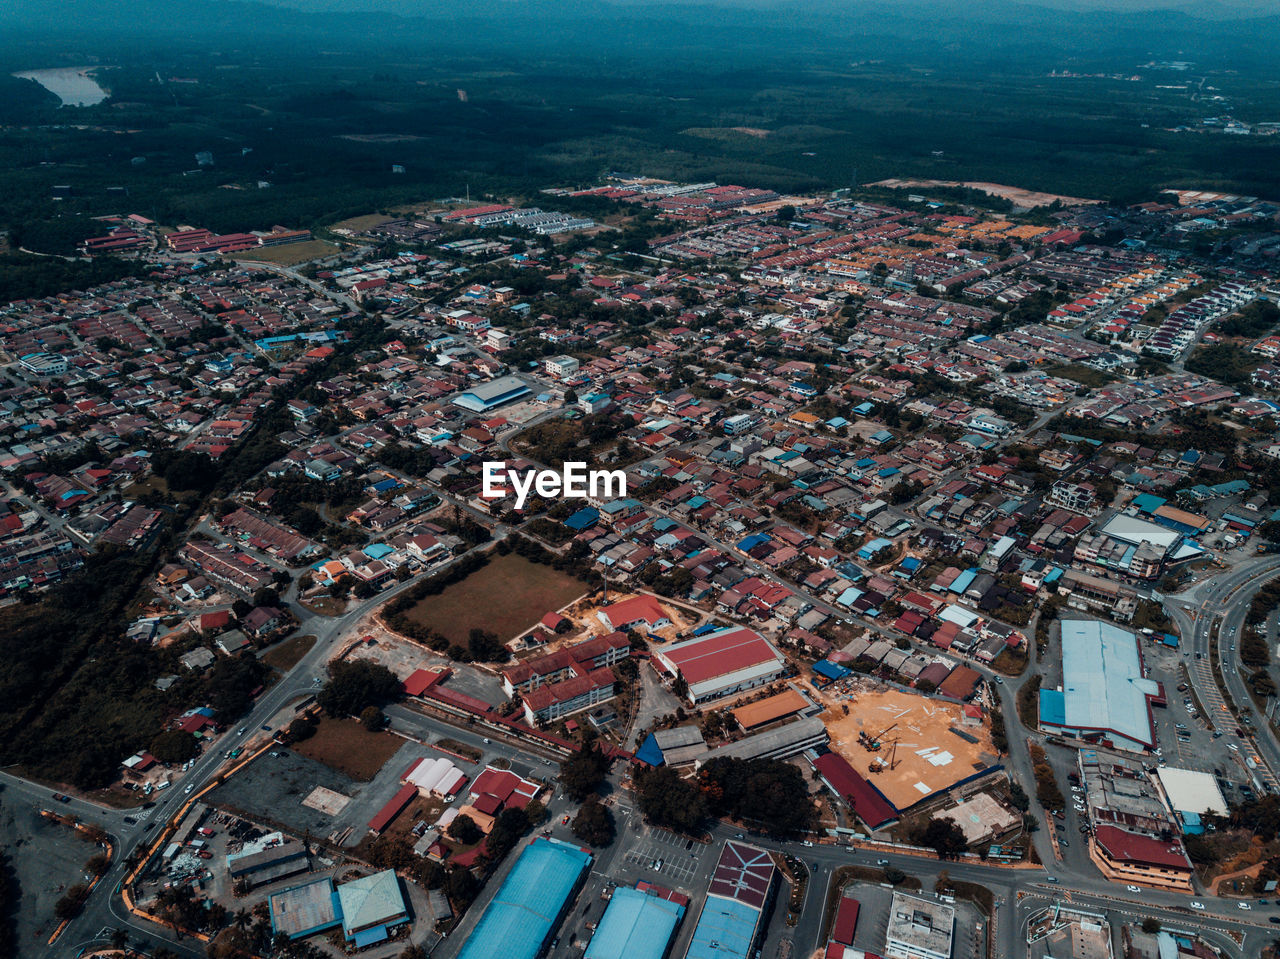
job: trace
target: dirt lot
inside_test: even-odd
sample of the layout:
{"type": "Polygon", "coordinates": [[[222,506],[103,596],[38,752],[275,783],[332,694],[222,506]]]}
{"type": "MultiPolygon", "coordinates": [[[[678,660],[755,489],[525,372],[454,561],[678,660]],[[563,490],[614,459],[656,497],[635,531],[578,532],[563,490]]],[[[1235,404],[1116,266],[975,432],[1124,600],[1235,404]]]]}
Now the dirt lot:
{"type": "Polygon", "coordinates": [[[905,809],[976,774],[995,762],[988,726],[963,726],[961,706],[893,689],[872,689],[853,685],[850,692],[821,696],[830,707],[821,715],[831,738],[830,746],[879,789],[898,809],[905,809]],[[859,730],[878,736],[883,747],[877,751],[867,751],[858,740],[859,730]],[[949,730],[952,726],[979,740],[973,744],[949,730]],[[881,760],[887,765],[875,772],[870,771],[874,762],[881,760]],[[845,716],[839,705],[843,702],[851,707],[845,716]],[[891,744],[897,738],[896,751],[891,744]]]}
{"type": "Polygon", "coordinates": [[[1101,202],[1096,200],[1058,195],[1029,190],[1022,188],[986,182],[967,181],[961,182],[955,181],[908,179],[891,178],[869,185],[896,188],[963,187],[981,191],[994,196],[1005,197],[1021,208],[1030,208],[1050,205],[1056,200],[1065,205],[1074,205],[1101,202]]]}
{"type": "Polygon", "coordinates": [[[358,782],[369,782],[404,743],[402,739],[385,732],[370,732],[354,719],[326,719],[321,720],[314,736],[292,747],[297,753],[320,762],[358,782]]]}
{"type": "Polygon", "coordinates": [[[477,627],[492,632],[504,643],[525,631],[546,613],[558,609],[584,593],[587,587],[580,581],[550,567],[533,563],[511,552],[505,556],[495,556],[486,566],[436,595],[426,597],[404,615],[446,637],[452,642],[465,643],[470,630],[477,627]]]}

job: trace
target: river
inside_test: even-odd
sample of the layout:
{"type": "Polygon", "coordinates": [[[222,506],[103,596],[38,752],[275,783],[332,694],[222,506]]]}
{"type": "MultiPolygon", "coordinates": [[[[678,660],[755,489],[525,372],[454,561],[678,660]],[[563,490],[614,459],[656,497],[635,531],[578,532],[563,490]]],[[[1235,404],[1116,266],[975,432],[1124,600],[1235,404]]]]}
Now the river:
{"type": "Polygon", "coordinates": [[[88,67],[80,68],[56,68],[26,71],[13,74],[15,77],[34,80],[60,98],[62,106],[91,106],[99,103],[107,98],[108,94],[87,71],[94,68],[88,67]]]}

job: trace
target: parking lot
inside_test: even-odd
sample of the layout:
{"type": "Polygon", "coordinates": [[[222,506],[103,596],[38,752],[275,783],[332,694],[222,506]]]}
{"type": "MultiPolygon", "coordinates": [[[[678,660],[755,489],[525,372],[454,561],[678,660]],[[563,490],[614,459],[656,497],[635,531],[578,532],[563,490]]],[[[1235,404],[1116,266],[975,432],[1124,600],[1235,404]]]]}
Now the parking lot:
{"type": "Polygon", "coordinates": [[[708,852],[704,845],[663,829],[650,831],[648,836],[635,843],[626,853],[624,860],[652,873],[654,882],[663,882],[656,877],[662,876],[670,883],[688,885],[698,872],[699,858],[708,852]]]}

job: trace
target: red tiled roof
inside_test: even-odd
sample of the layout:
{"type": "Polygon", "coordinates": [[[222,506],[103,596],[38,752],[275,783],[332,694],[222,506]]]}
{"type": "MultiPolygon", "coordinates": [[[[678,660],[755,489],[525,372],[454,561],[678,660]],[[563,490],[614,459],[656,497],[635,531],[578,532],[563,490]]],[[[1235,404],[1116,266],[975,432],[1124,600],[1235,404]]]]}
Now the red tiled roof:
{"type": "Polygon", "coordinates": [[[1154,837],[1129,832],[1114,826],[1099,824],[1095,831],[1095,840],[1113,860],[1140,865],[1147,865],[1190,872],[1192,867],[1181,845],[1163,841],[1154,837]]]}

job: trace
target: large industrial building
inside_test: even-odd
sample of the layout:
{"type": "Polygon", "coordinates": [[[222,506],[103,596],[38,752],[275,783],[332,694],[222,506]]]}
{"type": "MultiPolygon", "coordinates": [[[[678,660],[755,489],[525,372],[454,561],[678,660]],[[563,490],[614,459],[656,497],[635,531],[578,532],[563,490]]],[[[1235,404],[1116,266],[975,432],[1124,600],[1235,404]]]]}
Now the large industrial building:
{"type": "Polygon", "coordinates": [[[591,855],[584,850],[559,840],[538,836],[524,849],[459,953],[459,959],[490,959],[499,955],[506,959],[537,959],[559,924],[592,861],[591,855]]]}
{"type": "Polygon", "coordinates": [[[471,412],[486,412],[529,395],[531,391],[524,382],[513,376],[502,376],[459,393],[452,400],[453,404],[471,412]]]}
{"type": "Polygon", "coordinates": [[[771,644],[758,633],[744,627],[730,626],[663,648],[655,648],[652,660],[670,675],[683,677],[688,689],[687,697],[694,706],[768,684],[781,677],[785,669],[785,660],[771,644]]]}
{"type": "Polygon", "coordinates": [[[1131,751],[1154,749],[1156,739],[1151,704],[1163,702],[1163,692],[1159,684],[1144,677],[1142,659],[1137,637],[1131,632],[1108,623],[1073,619],[1061,619],[1063,683],[1060,689],[1042,689],[1040,693],[1040,724],[1043,729],[1086,741],[1131,751]]]}
{"type": "Polygon", "coordinates": [[[753,956],[766,926],[776,887],[776,868],[769,853],[756,847],[733,841],[725,843],[710,881],[707,895],[684,959],[748,959],[753,956]]]}
{"type": "Polygon", "coordinates": [[[391,928],[408,920],[408,909],[396,873],[389,869],[334,887],[328,876],[277,892],[269,896],[268,905],[273,934],[285,934],[291,939],[300,939],[341,925],[346,940],[358,949],[387,940],[391,928]]]}
{"type": "Polygon", "coordinates": [[[584,959],[664,959],[676,929],[686,910],[685,905],[676,899],[629,887],[619,887],[615,891],[585,951],[584,959]]]}

